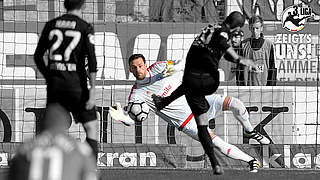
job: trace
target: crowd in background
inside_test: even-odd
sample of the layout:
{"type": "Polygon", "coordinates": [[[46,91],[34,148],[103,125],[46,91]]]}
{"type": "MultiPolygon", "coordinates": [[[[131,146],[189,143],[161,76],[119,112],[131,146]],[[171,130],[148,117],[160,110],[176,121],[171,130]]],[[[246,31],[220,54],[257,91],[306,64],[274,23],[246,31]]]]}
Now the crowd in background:
{"type": "MultiPolygon", "coordinates": [[[[86,8],[83,13],[84,19],[90,22],[117,22],[121,23],[130,22],[218,22],[216,21],[222,22],[225,16],[225,0],[92,0],[87,2],[86,8]]],[[[7,0],[5,1],[0,1],[0,20],[9,21],[37,21],[44,22],[64,13],[64,11],[59,0],[7,0]]]]}
{"type": "Polygon", "coordinates": [[[237,53],[245,58],[253,59],[258,67],[260,72],[258,73],[247,66],[244,66],[240,64],[236,64],[223,61],[220,62],[220,66],[224,67],[224,71],[228,73],[227,74],[225,81],[233,85],[244,86],[275,86],[277,79],[277,70],[275,64],[275,55],[273,42],[268,39],[264,38],[263,30],[264,24],[264,19],[260,16],[252,16],[249,20],[249,29],[251,33],[245,36],[249,38],[244,38],[244,33],[242,30],[231,32],[230,42],[237,53]]]}
{"type": "Polygon", "coordinates": [[[220,21],[224,18],[224,5],[225,1],[219,0],[150,0],[150,7],[149,11],[150,21],[155,22],[201,22],[205,23],[209,22],[212,23],[216,23],[220,21]]]}
{"type": "MultiPolygon", "coordinates": [[[[281,21],[281,11],[294,4],[296,0],[280,0],[276,1],[256,0],[91,0],[87,2],[86,8],[83,13],[84,18],[89,22],[99,23],[100,22],[116,22],[120,23],[133,22],[200,22],[204,23],[211,22],[222,22],[226,15],[227,11],[232,11],[232,9],[241,10],[247,18],[257,14],[261,15],[266,21],[281,21]]],[[[64,10],[60,0],[5,0],[0,2],[0,21],[31,21],[44,22],[64,13],[64,10]]],[[[320,5],[318,1],[314,0],[301,0],[303,3],[312,7],[314,13],[318,15],[320,14],[320,5]]]]}

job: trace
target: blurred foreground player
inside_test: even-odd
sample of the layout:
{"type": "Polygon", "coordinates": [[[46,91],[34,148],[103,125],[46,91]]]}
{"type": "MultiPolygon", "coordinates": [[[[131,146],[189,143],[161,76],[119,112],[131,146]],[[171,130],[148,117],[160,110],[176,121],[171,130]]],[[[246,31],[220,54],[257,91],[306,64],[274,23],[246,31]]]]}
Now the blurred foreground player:
{"type": "Polygon", "coordinates": [[[183,81],[179,88],[178,88],[169,96],[162,99],[160,96],[153,96],[156,106],[159,110],[166,106],[179,97],[185,95],[187,102],[189,105],[195,118],[197,124],[199,140],[203,147],[205,152],[208,156],[213,168],[215,174],[222,174],[218,173],[221,168],[218,161],[216,160],[213,149],[211,138],[207,130],[208,126],[208,117],[207,112],[210,107],[205,97],[207,95],[214,93],[219,86],[219,73],[218,68],[219,62],[222,56],[227,52],[232,58],[226,60],[236,63],[239,63],[256,67],[252,60],[243,58],[237,54],[228,42],[230,33],[243,27],[245,20],[244,16],[240,12],[234,11],[225,20],[222,25],[221,28],[213,29],[214,27],[210,25],[204,28],[198,37],[196,37],[189,50],[186,59],[183,81]]]}
{"type": "Polygon", "coordinates": [[[96,167],[91,148],[88,144],[78,142],[73,138],[65,134],[64,130],[68,128],[71,119],[70,115],[64,108],[57,104],[51,104],[48,108],[48,113],[46,114],[45,121],[50,127],[37,136],[33,141],[27,142],[19,147],[14,157],[10,162],[9,180],[96,180],[96,167]]]}
{"type": "MultiPolygon", "coordinates": [[[[46,80],[47,86],[47,106],[53,103],[58,103],[71,112],[76,121],[82,123],[87,136],[86,140],[93,150],[94,154],[97,154],[97,119],[95,107],[95,83],[97,67],[94,45],[94,32],[93,27],[81,18],[82,10],[85,0],[65,0],[64,3],[67,13],[46,23],[38,43],[34,56],[35,63],[46,80]],[[48,49],[48,65],[45,64],[44,55],[48,49]],[[89,77],[90,89],[88,89],[87,79],[89,77]],[[86,69],[86,62],[88,65],[89,76],[86,69]]],[[[43,126],[44,130],[49,127],[43,126]]]]}

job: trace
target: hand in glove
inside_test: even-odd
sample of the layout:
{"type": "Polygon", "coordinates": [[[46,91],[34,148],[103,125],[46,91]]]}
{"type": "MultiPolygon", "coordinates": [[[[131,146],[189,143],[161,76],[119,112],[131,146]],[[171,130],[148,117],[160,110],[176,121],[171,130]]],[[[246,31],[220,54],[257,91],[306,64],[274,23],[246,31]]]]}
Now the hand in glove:
{"type": "Polygon", "coordinates": [[[130,115],[125,115],[121,107],[120,103],[116,103],[116,109],[115,109],[110,106],[109,109],[109,113],[112,118],[123,123],[123,124],[127,126],[131,126],[131,125],[135,124],[134,120],[133,120],[128,116],[130,115]]]}
{"type": "Polygon", "coordinates": [[[175,71],[176,70],[172,67],[167,67],[163,73],[163,75],[161,76],[166,77],[172,75],[173,75],[173,74],[175,71]]]}
{"type": "Polygon", "coordinates": [[[167,61],[167,66],[163,73],[163,77],[166,77],[172,75],[177,71],[180,71],[180,67],[176,66],[182,61],[180,60],[176,60],[178,61],[167,61]]]}

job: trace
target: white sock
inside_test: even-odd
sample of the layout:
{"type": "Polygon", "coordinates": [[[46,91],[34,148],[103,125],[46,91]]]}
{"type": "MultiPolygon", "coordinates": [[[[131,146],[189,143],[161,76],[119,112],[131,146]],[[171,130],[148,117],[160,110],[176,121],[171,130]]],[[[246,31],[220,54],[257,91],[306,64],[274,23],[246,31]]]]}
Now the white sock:
{"type": "Polygon", "coordinates": [[[228,101],[229,106],[229,110],[233,112],[234,117],[241,123],[246,132],[252,132],[253,130],[253,128],[249,120],[249,115],[244,105],[240,100],[236,98],[230,97],[229,103],[228,101]]]}
{"type": "Polygon", "coordinates": [[[215,136],[212,141],[214,146],[217,147],[220,152],[231,158],[241,160],[247,162],[248,162],[254,159],[254,158],[245,153],[235,146],[228,143],[222,140],[220,137],[216,136],[215,136]]]}

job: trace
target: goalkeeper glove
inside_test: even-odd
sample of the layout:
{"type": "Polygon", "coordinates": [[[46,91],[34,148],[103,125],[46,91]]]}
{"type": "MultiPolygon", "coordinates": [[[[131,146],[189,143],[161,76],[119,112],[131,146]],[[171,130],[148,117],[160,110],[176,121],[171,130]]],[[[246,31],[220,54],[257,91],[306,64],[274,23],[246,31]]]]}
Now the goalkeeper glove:
{"type": "Polygon", "coordinates": [[[173,67],[167,67],[164,71],[162,76],[165,77],[170,76],[174,74],[175,70],[173,67]]]}
{"type": "Polygon", "coordinates": [[[130,115],[125,115],[121,107],[120,103],[116,103],[116,109],[115,109],[111,107],[109,107],[109,113],[112,118],[123,123],[123,124],[127,126],[131,126],[131,125],[135,124],[134,120],[133,120],[128,116],[130,115]]]}
{"type": "Polygon", "coordinates": [[[183,70],[181,69],[182,68],[177,65],[181,62],[181,61],[182,60],[179,60],[175,61],[167,61],[167,66],[165,70],[163,72],[163,77],[166,77],[174,74],[175,72],[183,70]]]}

